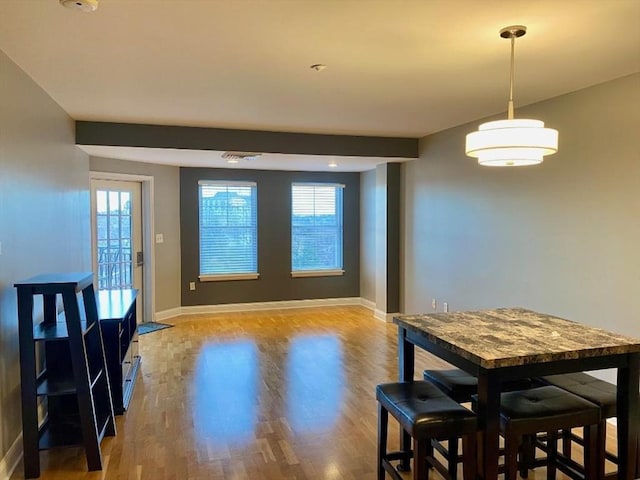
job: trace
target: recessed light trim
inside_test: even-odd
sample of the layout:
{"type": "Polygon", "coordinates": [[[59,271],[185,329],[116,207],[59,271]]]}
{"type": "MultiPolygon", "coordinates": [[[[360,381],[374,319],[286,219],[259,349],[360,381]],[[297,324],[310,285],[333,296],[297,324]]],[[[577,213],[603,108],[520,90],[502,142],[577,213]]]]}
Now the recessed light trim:
{"type": "Polygon", "coordinates": [[[66,8],[81,11],[87,13],[94,12],[98,7],[98,0],[59,0],[59,3],[66,8]]]}

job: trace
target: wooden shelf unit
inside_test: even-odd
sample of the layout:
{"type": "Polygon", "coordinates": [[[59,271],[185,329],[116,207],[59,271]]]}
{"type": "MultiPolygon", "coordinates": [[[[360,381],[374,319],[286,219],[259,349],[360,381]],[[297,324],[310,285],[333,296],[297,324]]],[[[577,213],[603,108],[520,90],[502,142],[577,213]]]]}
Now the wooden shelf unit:
{"type": "Polygon", "coordinates": [[[115,414],[120,415],[126,411],[133,393],[141,358],[139,354],[136,310],[137,290],[129,289],[121,290],[103,290],[98,292],[97,304],[102,334],[115,414]]]}
{"type": "Polygon", "coordinates": [[[115,435],[116,430],[104,349],[91,273],[68,273],[39,275],[17,283],[20,354],[24,466],[25,479],[40,477],[40,450],[68,446],[84,446],[88,470],[102,470],[100,442],[104,436],[115,435]],[[34,297],[42,296],[42,322],[35,323],[36,305],[34,297]],[[44,418],[38,418],[38,405],[44,406],[44,418]],[[41,354],[42,363],[37,363],[36,350],[41,354]],[[57,312],[61,304],[62,312],[57,312]]]}

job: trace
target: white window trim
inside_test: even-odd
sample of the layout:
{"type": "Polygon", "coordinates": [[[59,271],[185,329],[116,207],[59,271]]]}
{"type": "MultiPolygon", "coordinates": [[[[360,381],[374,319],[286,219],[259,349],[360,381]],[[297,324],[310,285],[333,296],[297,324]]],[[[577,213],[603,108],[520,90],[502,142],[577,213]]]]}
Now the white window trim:
{"type": "MultiPolygon", "coordinates": [[[[318,277],[331,276],[343,276],[345,271],[344,269],[328,269],[326,270],[299,270],[290,272],[292,278],[318,277]]],[[[292,182],[292,186],[311,186],[330,187],[339,188],[345,190],[346,184],[321,182],[292,182]]],[[[342,218],[342,240],[344,243],[344,217],[343,219],[344,212],[341,212],[342,218]]],[[[344,251],[342,253],[343,257],[342,264],[344,267],[344,251]]],[[[344,244],[341,249],[344,249],[344,244]]]]}
{"type": "Polygon", "coordinates": [[[340,188],[344,189],[345,188],[345,184],[334,183],[318,182],[292,182],[293,187],[294,186],[308,186],[329,187],[340,188]]]}
{"type": "MultiPolygon", "coordinates": [[[[198,279],[202,282],[224,281],[245,280],[259,279],[259,272],[243,272],[234,274],[230,273],[214,274],[199,274],[198,279]]],[[[216,180],[198,180],[198,186],[214,186],[218,185],[229,186],[242,186],[246,187],[257,188],[257,182],[251,181],[238,181],[216,180]]],[[[257,224],[257,198],[256,201],[256,236],[258,227],[257,224]]],[[[200,208],[200,197],[198,203],[198,208],[200,208]]]]}
{"type": "Polygon", "coordinates": [[[257,182],[245,181],[239,181],[209,180],[199,180],[197,185],[221,185],[239,187],[243,186],[252,187],[257,187],[257,182]]]}
{"type": "Polygon", "coordinates": [[[343,276],[345,271],[342,269],[338,270],[307,270],[291,271],[291,278],[313,277],[334,276],[343,276]]]}
{"type": "Polygon", "coordinates": [[[246,280],[251,280],[259,278],[259,273],[241,273],[237,274],[211,274],[199,275],[198,279],[202,282],[223,281],[246,280]]]}

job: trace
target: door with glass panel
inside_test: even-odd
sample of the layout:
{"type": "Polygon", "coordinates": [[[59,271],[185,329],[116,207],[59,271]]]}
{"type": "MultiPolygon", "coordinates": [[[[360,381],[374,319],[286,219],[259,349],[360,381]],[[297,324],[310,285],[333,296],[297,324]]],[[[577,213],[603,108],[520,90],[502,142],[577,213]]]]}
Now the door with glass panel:
{"type": "Polygon", "coordinates": [[[137,182],[102,180],[91,180],[93,268],[94,276],[98,290],[126,289],[133,288],[138,289],[137,306],[137,318],[139,322],[143,319],[142,312],[143,298],[142,283],[144,259],[142,249],[141,184],[137,182]]]}

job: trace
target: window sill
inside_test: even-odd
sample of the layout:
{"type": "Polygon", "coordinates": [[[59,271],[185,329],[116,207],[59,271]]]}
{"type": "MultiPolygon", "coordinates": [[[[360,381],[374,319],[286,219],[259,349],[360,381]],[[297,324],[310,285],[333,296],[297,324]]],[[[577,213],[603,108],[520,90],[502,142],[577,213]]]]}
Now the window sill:
{"type": "Polygon", "coordinates": [[[202,282],[223,281],[246,280],[251,280],[260,278],[258,273],[242,273],[240,274],[211,274],[199,275],[198,279],[202,282]]]}
{"type": "Polygon", "coordinates": [[[344,276],[344,270],[311,270],[309,271],[299,271],[291,272],[291,278],[315,277],[336,276],[344,276]]]}

